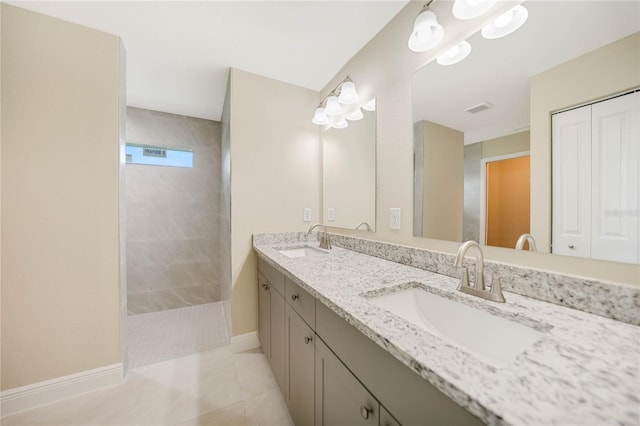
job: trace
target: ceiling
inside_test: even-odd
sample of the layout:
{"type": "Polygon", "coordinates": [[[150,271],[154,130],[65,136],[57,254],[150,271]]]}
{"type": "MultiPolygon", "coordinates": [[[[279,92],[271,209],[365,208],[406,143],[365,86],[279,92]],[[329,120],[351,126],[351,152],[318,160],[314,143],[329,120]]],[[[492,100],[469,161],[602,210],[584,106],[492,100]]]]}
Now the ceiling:
{"type": "Polygon", "coordinates": [[[526,130],[529,124],[529,81],[532,76],[640,30],[640,1],[591,0],[587,1],[545,1],[531,0],[524,3],[529,12],[529,20],[513,34],[497,40],[485,40],[479,33],[468,39],[472,47],[471,54],[460,63],[449,66],[440,66],[434,61],[415,73],[413,79],[413,121],[427,120],[465,132],[465,144],[473,143],[526,130]],[[486,101],[493,104],[493,108],[474,114],[466,113],[464,109],[486,101]]]}
{"type": "Polygon", "coordinates": [[[126,48],[127,82],[127,105],[196,117],[220,120],[227,82],[228,68],[232,67],[314,90],[320,91],[343,66],[407,4],[408,0],[370,1],[297,1],[11,1],[7,3],[120,36],[126,48]]]}

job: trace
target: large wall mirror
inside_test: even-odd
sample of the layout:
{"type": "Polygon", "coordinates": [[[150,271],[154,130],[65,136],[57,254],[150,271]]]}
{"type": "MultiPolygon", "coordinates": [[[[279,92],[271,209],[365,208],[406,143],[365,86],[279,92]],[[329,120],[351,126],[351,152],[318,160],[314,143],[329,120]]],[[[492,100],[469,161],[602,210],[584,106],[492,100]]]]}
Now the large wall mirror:
{"type": "Polygon", "coordinates": [[[321,132],[323,155],[323,223],[327,226],[342,228],[366,230],[371,231],[375,230],[376,206],[376,112],[363,109],[363,118],[356,121],[350,121],[347,128],[330,128],[321,132]]]}
{"type": "MultiPolygon", "coordinates": [[[[640,86],[640,1],[528,1],[522,4],[529,10],[529,18],[521,29],[503,38],[488,41],[478,33],[466,40],[473,46],[470,55],[461,62],[445,67],[433,61],[414,74],[412,84],[414,135],[414,236],[453,241],[475,240],[482,244],[513,249],[522,234],[532,234],[539,252],[589,257],[636,264],[640,261],[638,215],[639,182],[638,171],[638,109],[640,93],[629,103],[632,108],[616,118],[618,124],[624,122],[630,135],[619,138],[619,151],[608,153],[609,169],[624,169],[609,179],[604,188],[587,190],[589,200],[595,200],[594,193],[616,193],[598,207],[594,201],[586,208],[589,219],[579,216],[570,191],[561,196],[551,193],[561,172],[570,180],[577,174],[575,161],[559,165],[559,154],[554,154],[552,186],[552,142],[552,123],[554,114],[634,91],[640,86]],[[604,257],[574,252],[574,242],[562,243],[569,248],[562,251],[552,228],[563,226],[569,234],[582,232],[580,226],[596,231],[595,221],[608,222],[599,228],[614,228],[635,240],[635,247],[627,246],[615,255],[612,251],[604,257]],[[558,219],[555,210],[563,203],[571,206],[564,213],[572,217],[558,219]],[[624,191],[613,191],[613,187],[625,187],[624,191]]],[[[603,180],[601,172],[587,170],[578,180],[603,180]]],[[[586,130],[574,127],[561,130],[578,135],[586,130]]],[[[609,121],[609,133],[620,130],[609,121]]],[[[564,157],[573,158],[583,154],[574,153],[564,157]]],[[[520,248],[529,249],[532,244],[527,242],[520,248]]],[[[574,138],[567,146],[580,142],[574,138]]]]}

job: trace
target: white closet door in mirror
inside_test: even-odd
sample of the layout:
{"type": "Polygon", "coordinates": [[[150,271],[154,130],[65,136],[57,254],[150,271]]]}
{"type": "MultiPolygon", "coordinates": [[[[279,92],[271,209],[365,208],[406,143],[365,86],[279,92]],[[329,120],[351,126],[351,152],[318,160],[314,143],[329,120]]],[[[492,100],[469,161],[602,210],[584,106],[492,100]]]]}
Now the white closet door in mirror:
{"type": "Polygon", "coordinates": [[[639,148],[640,140],[639,135],[640,93],[636,92],[601,102],[592,105],[592,225],[591,258],[623,262],[640,263],[638,243],[639,237],[638,218],[639,170],[640,164],[639,148]]]}
{"type": "Polygon", "coordinates": [[[552,115],[552,178],[553,186],[552,211],[552,253],[584,257],[590,257],[591,217],[591,105],[552,115]]]}

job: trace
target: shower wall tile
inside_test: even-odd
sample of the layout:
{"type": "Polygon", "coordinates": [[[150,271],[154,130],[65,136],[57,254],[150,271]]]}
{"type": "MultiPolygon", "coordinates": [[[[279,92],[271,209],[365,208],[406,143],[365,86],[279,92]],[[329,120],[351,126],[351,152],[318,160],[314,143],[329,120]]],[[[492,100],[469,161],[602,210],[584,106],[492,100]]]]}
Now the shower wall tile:
{"type": "Polygon", "coordinates": [[[221,127],[217,122],[134,108],[127,108],[127,142],[190,149],[193,153],[193,168],[185,168],[139,165],[126,165],[126,173],[127,255],[127,273],[129,300],[129,314],[133,314],[219,301],[222,294],[220,287],[220,215],[222,210],[221,127]]]}

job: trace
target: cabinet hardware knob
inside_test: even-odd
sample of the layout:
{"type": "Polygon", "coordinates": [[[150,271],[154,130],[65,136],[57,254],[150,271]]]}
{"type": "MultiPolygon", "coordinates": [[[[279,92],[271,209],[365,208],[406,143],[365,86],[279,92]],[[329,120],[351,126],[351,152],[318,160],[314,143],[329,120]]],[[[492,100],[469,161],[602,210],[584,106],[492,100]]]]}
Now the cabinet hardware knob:
{"type": "Polygon", "coordinates": [[[297,294],[293,294],[292,296],[291,294],[291,298],[293,301],[297,301],[295,300],[299,299],[299,295],[297,294]]]}
{"type": "Polygon", "coordinates": [[[305,336],[304,339],[305,344],[309,344],[313,339],[313,338],[309,336],[305,336]]]}
{"type": "Polygon", "coordinates": [[[568,247],[569,249],[573,249],[576,247],[572,244],[569,244],[568,247]]]}
{"type": "Polygon", "coordinates": [[[364,419],[368,419],[371,413],[372,414],[373,413],[373,409],[371,407],[364,405],[360,407],[360,413],[364,419]]]}
{"type": "Polygon", "coordinates": [[[267,287],[266,283],[263,283],[261,284],[262,288],[266,289],[267,287]]]}

